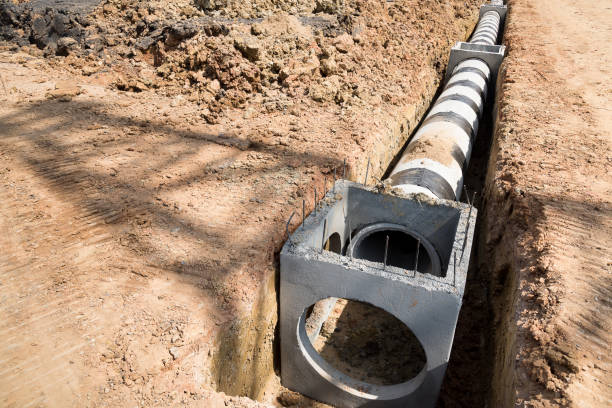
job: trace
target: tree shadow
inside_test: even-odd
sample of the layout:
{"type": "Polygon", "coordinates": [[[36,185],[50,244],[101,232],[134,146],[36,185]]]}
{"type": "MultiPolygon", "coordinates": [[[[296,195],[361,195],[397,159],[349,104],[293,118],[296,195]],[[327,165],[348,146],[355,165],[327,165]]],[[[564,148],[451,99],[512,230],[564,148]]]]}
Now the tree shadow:
{"type": "MultiPolygon", "coordinates": [[[[289,146],[274,146],[236,135],[179,129],[163,120],[146,120],[111,112],[108,104],[74,100],[67,102],[45,100],[21,105],[16,111],[0,116],[0,144],[3,150],[29,168],[34,176],[59,199],[82,210],[86,216],[101,217],[112,232],[112,240],[128,249],[134,263],[199,278],[197,286],[234,318],[244,318],[244,307],[252,308],[253,327],[266,327],[270,322],[269,310],[262,310],[263,304],[276,303],[275,293],[278,270],[276,255],[285,240],[285,223],[291,212],[301,206],[286,203],[287,197],[304,195],[309,186],[302,176],[306,167],[342,166],[342,161],[333,156],[299,151],[289,146]],[[252,153],[265,154],[265,160],[248,161],[245,156],[252,153]],[[250,291],[241,290],[247,285],[255,285],[250,291]]],[[[238,356],[252,361],[252,382],[243,386],[245,392],[252,392],[265,373],[259,372],[260,351],[257,346],[275,334],[273,326],[271,330],[257,332],[249,347],[250,356],[238,356]]],[[[234,347],[238,348],[245,339],[236,337],[234,347]]],[[[299,217],[294,217],[293,226],[297,225],[299,217]]],[[[307,201],[307,210],[314,204],[307,201]]]]}

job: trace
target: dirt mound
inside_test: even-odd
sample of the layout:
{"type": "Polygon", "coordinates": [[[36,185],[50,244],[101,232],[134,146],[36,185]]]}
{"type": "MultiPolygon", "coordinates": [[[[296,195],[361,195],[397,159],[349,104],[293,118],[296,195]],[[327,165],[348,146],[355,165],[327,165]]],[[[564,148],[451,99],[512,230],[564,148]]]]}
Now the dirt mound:
{"type": "Polygon", "coordinates": [[[215,12],[221,16],[248,18],[259,18],[272,15],[279,12],[287,12],[292,14],[303,13],[315,13],[322,12],[334,14],[341,12],[349,8],[352,2],[343,0],[293,0],[289,1],[283,0],[256,0],[248,2],[233,0],[194,0],[195,4],[200,8],[208,12],[215,12]]]}
{"type": "Polygon", "coordinates": [[[88,35],[86,28],[91,24],[83,14],[87,8],[78,7],[71,10],[45,7],[40,2],[36,4],[26,3],[16,4],[10,1],[5,0],[0,3],[0,39],[11,41],[21,46],[34,44],[41,49],[45,50],[46,55],[67,55],[79,46],[94,47],[96,46],[86,41],[88,35]]]}
{"type": "MultiPolygon", "coordinates": [[[[165,94],[179,95],[203,105],[202,117],[209,123],[217,123],[227,108],[244,107],[248,101],[261,103],[268,112],[290,110],[296,97],[306,96],[315,102],[342,105],[363,105],[371,102],[371,95],[386,87],[384,98],[397,106],[404,102],[399,98],[406,76],[386,72],[388,64],[419,65],[424,61],[415,61],[416,56],[440,45],[419,39],[414,30],[427,29],[429,38],[438,38],[445,26],[429,25],[435,13],[451,10],[458,18],[465,14],[464,6],[429,4],[430,8],[415,8],[408,5],[358,1],[350,2],[325,1],[197,2],[197,9],[191,1],[134,1],[104,0],[87,17],[78,9],[37,8],[28,3],[17,5],[5,0],[0,5],[0,16],[3,26],[0,37],[26,49],[32,43],[47,56],[69,56],[54,63],[66,63],[80,73],[91,75],[110,68],[117,73],[116,86],[119,90],[136,91],[162,88],[165,94]],[[383,85],[367,79],[381,76],[398,76],[383,85]],[[243,15],[270,15],[266,18],[245,20],[243,15]]],[[[442,71],[445,62],[429,52],[427,63],[442,71]]],[[[30,47],[28,52],[37,54],[37,50],[30,47]]]]}

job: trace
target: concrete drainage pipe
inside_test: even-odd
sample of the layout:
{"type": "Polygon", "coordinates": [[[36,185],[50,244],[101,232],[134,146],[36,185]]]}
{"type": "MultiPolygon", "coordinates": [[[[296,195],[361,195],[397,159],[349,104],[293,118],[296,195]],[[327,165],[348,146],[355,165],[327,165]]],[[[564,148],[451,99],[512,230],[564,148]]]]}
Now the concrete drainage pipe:
{"type": "MultiPolygon", "coordinates": [[[[389,177],[391,184],[406,193],[423,193],[434,198],[455,200],[460,197],[463,185],[463,172],[467,167],[470,157],[473,143],[478,131],[478,126],[487,94],[487,87],[491,77],[491,69],[482,59],[470,58],[459,63],[455,68],[443,91],[411,141],[389,177]]],[[[498,34],[500,22],[500,14],[494,11],[484,13],[471,40],[471,44],[491,45],[495,44],[498,34]]]]}

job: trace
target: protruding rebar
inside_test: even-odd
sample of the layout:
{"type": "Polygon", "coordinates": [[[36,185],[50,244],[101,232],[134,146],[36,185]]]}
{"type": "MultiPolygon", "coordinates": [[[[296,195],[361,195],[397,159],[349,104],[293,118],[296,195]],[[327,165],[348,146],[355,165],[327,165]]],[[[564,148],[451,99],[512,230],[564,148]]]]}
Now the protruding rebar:
{"type": "Polygon", "coordinates": [[[324,221],[323,232],[322,239],[321,252],[322,252],[325,246],[326,237],[327,219],[327,217],[324,221]]]}
{"type": "Polygon", "coordinates": [[[387,263],[388,249],[389,241],[389,237],[387,234],[385,244],[385,248],[383,264],[383,269],[386,269],[387,263]]]}
{"type": "MultiPolygon", "coordinates": [[[[470,202],[468,197],[469,210],[467,220],[466,233],[467,233],[469,226],[471,217],[472,209],[474,208],[476,193],[475,191],[472,196],[472,201],[470,202]]],[[[466,190],[466,194],[467,196],[467,192],[466,190]]]]}
{"type": "Polygon", "coordinates": [[[314,187],[314,213],[316,217],[317,211],[317,202],[318,200],[316,187],[314,187]]]}
{"type": "Polygon", "coordinates": [[[305,201],[303,198],[302,207],[302,229],[306,228],[305,227],[305,201]]]}
{"type": "Polygon", "coordinates": [[[455,249],[454,255],[454,259],[453,280],[453,287],[457,286],[456,285],[456,277],[457,265],[456,267],[457,259],[457,254],[455,249]]]}
{"type": "Polygon", "coordinates": [[[469,210],[466,222],[464,241],[462,247],[462,252],[460,260],[461,259],[462,260],[464,255],[465,249],[467,243],[467,239],[471,222],[471,217],[472,209],[474,208],[476,193],[475,191],[472,196],[472,201],[469,206],[469,210]]]}
{"type": "MultiPolygon", "coordinates": [[[[349,218],[348,223],[349,229],[348,233],[349,237],[349,247],[352,248],[352,232],[351,221],[349,218]]],[[[352,260],[352,253],[351,251],[350,257],[352,260]]]]}
{"type": "Polygon", "coordinates": [[[368,173],[370,164],[370,158],[368,158],[368,162],[367,163],[365,177],[364,182],[364,186],[367,186],[368,173]]]}
{"type": "Polygon", "coordinates": [[[346,158],[344,158],[343,163],[343,179],[346,180],[346,158]]]}
{"type": "Polygon", "coordinates": [[[292,213],[289,218],[286,224],[286,232],[288,240],[291,242],[289,231],[289,226],[291,222],[294,215],[295,215],[295,211],[292,211],[292,213]]]}
{"type": "Polygon", "coordinates": [[[418,239],[417,242],[417,248],[415,260],[415,268],[414,266],[415,273],[415,275],[417,271],[418,273],[418,262],[420,247],[420,239],[418,239]]]}
{"type": "Polygon", "coordinates": [[[332,191],[335,195],[335,191],[336,175],[336,168],[334,167],[333,174],[333,178],[332,191]]]}
{"type": "Polygon", "coordinates": [[[324,192],[323,196],[324,198],[327,193],[327,188],[326,184],[327,180],[326,175],[324,175],[324,192]]]}

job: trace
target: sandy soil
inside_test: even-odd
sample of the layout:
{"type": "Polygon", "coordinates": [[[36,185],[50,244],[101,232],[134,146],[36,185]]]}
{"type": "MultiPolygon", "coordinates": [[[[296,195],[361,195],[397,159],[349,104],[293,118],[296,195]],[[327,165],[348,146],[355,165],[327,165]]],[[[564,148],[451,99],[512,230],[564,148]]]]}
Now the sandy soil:
{"type": "MultiPolygon", "coordinates": [[[[269,20],[239,20],[229,13],[203,12],[188,2],[103,1],[87,17],[68,15],[67,20],[54,11],[21,9],[2,19],[5,39],[0,57],[0,187],[1,191],[0,326],[0,404],[4,406],[207,406],[247,404],[244,400],[219,394],[248,395],[274,404],[279,387],[273,360],[276,321],[275,256],[285,237],[285,220],[306,201],[307,212],[313,207],[313,187],[322,192],[346,157],[349,177],[363,179],[367,158],[371,158],[370,176],[380,177],[426,109],[437,88],[451,43],[466,36],[476,20],[476,1],[437,2],[412,0],[401,2],[349,2],[350,11],[333,9],[296,16],[281,13],[271,1],[269,20]]],[[[281,394],[280,402],[285,405],[297,403],[293,394],[281,394]]]]}
{"type": "MultiPolygon", "coordinates": [[[[464,38],[475,21],[477,1],[253,1],[88,1],[78,16],[66,20],[55,12],[22,10],[9,19],[2,13],[0,63],[0,406],[258,406],[253,400],[224,395],[247,395],[275,405],[322,406],[280,388],[272,353],[276,340],[275,255],[285,239],[285,221],[306,200],[307,212],[313,207],[313,187],[321,191],[347,158],[350,178],[362,181],[368,156],[373,160],[369,174],[379,178],[425,110],[436,91],[452,42],[464,38]]],[[[465,406],[482,400],[492,378],[491,406],[609,406],[610,399],[611,184],[610,124],[610,2],[512,1],[506,36],[509,53],[500,81],[498,120],[480,216],[479,276],[461,318],[459,368],[450,366],[442,406],[465,406]],[[491,331],[468,319],[490,311],[491,331]],[[467,388],[485,388],[463,398],[453,397],[467,388]]]]}
{"type": "Polygon", "coordinates": [[[512,406],[543,407],[554,406],[609,407],[612,400],[611,368],[612,316],[610,300],[612,284],[612,190],[612,136],[610,132],[612,91],[608,80],[611,76],[612,3],[608,2],[542,0],[538,1],[512,1],[506,36],[509,52],[502,77],[497,130],[490,164],[485,221],[487,259],[494,281],[489,294],[495,302],[496,346],[492,406],[512,406]]]}

